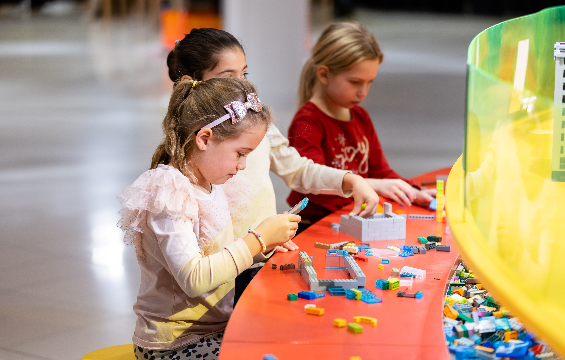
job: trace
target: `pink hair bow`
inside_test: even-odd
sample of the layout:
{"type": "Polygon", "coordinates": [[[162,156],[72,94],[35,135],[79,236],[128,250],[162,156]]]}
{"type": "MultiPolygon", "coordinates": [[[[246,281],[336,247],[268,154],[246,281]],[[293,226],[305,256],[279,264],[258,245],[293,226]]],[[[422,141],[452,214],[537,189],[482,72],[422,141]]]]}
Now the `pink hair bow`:
{"type": "Polygon", "coordinates": [[[262,105],[259,99],[255,93],[249,93],[247,96],[247,102],[244,103],[240,101],[234,101],[224,106],[228,113],[225,115],[205,126],[201,129],[207,128],[211,128],[218,125],[224,121],[231,118],[233,124],[234,124],[240,121],[245,117],[247,113],[247,109],[250,109],[256,112],[262,111],[262,105]]]}

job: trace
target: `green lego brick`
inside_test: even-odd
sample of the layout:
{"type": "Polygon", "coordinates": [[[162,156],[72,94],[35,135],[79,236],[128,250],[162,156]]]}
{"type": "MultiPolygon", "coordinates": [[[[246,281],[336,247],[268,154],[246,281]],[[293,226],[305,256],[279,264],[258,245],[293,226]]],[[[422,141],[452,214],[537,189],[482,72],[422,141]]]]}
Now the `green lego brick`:
{"type": "Polygon", "coordinates": [[[287,300],[292,301],[297,301],[298,297],[297,294],[288,294],[287,296],[287,300]]]}
{"type": "Polygon", "coordinates": [[[460,312],[459,313],[458,318],[466,322],[474,322],[474,320],[470,317],[465,314],[466,313],[460,312]]]}
{"type": "Polygon", "coordinates": [[[362,333],[363,331],[363,329],[361,325],[354,323],[349,323],[348,326],[348,331],[355,333],[362,333]]]}
{"type": "Polygon", "coordinates": [[[498,309],[499,307],[497,303],[496,303],[492,297],[488,297],[483,304],[484,305],[489,307],[493,307],[498,309]]]}
{"type": "Polygon", "coordinates": [[[418,239],[420,244],[425,244],[429,241],[427,239],[423,237],[419,237],[418,239]]]}

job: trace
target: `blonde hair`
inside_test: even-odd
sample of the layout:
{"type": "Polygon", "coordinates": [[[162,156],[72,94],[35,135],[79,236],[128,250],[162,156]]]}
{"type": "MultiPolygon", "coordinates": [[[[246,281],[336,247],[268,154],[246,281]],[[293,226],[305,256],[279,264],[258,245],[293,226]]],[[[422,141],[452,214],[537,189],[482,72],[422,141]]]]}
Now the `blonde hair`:
{"type": "MultiPolygon", "coordinates": [[[[248,81],[230,77],[223,78],[214,78],[204,81],[183,80],[177,83],[171,96],[167,113],[163,121],[162,126],[165,138],[157,148],[152,158],[151,169],[156,168],[159,164],[172,165],[180,171],[193,182],[197,181],[191,170],[191,162],[196,146],[195,142],[196,132],[204,126],[228,113],[224,106],[233,101],[239,101],[246,102],[248,93],[257,93],[254,85],[248,81]]],[[[239,122],[233,125],[229,119],[212,128],[213,136],[220,141],[236,138],[246,131],[252,129],[267,128],[272,121],[271,112],[268,106],[263,104],[262,110],[258,112],[248,110],[247,115],[239,122]]]]}
{"type": "Polygon", "coordinates": [[[301,75],[298,96],[298,100],[299,108],[303,106],[312,96],[317,77],[317,70],[319,66],[324,65],[328,67],[330,71],[334,73],[346,70],[351,66],[361,61],[369,59],[377,59],[382,63],[383,55],[374,35],[369,32],[365,27],[356,22],[342,22],[331,24],[325,29],[312,49],[310,58],[303,67],[301,75]]]}

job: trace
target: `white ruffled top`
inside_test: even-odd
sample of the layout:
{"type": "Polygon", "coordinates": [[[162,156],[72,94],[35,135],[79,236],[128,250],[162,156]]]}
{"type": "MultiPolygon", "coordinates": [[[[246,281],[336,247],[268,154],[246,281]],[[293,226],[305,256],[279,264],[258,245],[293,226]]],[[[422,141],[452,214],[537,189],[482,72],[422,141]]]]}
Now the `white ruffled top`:
{"type": "Polygon", "coordinates": [[[246,191],[246,180],[236,176],[225,185],[212,187],[212,192],[208,194],[193,186],[181,172],[170,166],[160,165],[155,169],[146,171],[118,197],[123,206],[120,212],[122,217],[118,225],[125,231],[124,241],[135,246],[141,271],[141,284],[134,310],[138,317],[133,338],[134,343],[147,349],[170,350],[179,348],[196,341],[203,336],[220,331],[225,327],[233,309],[233,289],[236,276],[253,264],[253,259],[244,241],[234,238],[230,210],[241,215],[249,202],[249,195],[246,191]],[[225,195],[223,186],[236,188],[240,191],[230,191],[230,196],[225,195]]]}

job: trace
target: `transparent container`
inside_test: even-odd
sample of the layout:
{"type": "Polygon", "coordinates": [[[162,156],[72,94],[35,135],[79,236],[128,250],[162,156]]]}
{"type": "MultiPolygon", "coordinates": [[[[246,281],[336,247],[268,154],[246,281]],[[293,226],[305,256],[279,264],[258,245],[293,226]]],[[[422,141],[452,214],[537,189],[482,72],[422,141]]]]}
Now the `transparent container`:
{"type": "Polygon", "coordinates": [[[565,156],[562,151],[565,144],[565,98],[562,94],[565,89],[565,71],[561,72],[554,59],[554,43],[565,42],[565,6],[546,9],[531,15],[510,20],[494,26],[476,36],[469,46],[468,59],[464,152],[453,168],[446,185],[446,208],[451,235],[464,260],[499,302],[509,308],[524,324],[561,354],[565,354],[565,156]]]}

